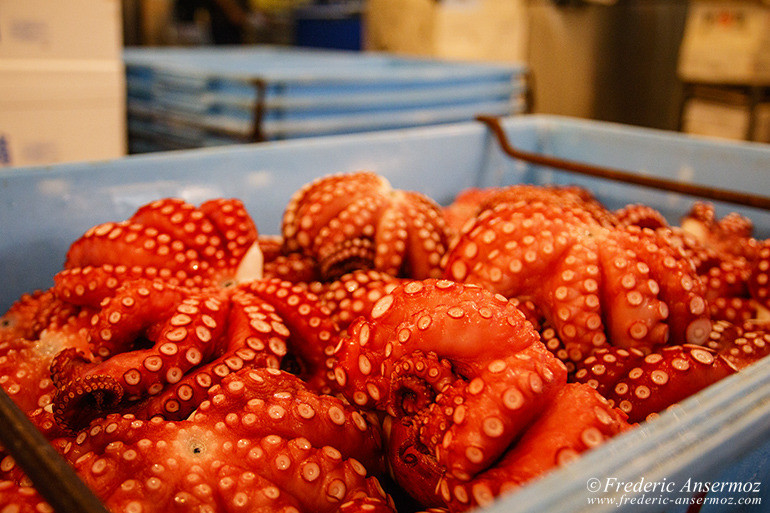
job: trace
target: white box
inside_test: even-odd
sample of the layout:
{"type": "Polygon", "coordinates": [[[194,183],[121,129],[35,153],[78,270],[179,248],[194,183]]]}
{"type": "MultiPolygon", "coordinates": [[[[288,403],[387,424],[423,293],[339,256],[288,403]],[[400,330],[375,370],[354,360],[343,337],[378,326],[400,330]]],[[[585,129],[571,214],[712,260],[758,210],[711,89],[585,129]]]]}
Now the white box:
{"type": "Polygon", "coordinates": [[[61,162],[116,158],[126,154],[125,77],[123,63],[114,61],[22,60],[1,60],[0,65],[0,166],[42,165],[61,162]]]}
{"type": "Polygon", "coordinates": [[[122,47],[121,1],[117,0],[0,0],[0,59],[9,58],[38,59],[120,59],[122,47]]]}
{"type": "Polygon", "coordinates": [[[693,82],[751,84],[770,83],[770,5],[764,1],[754,0],[695,0],[691,3],[685,27],[685,32],[679,55],[678,74],[683,80],[693,82]]]}
{"type": "Polygon", "coordinates": [[[366,49],[404,54],[460,60],[477,60],[491,62],[522,62],[526,61],[528,32],[526,0],[368,0],[364,12],[364,37],[366,49]]]}

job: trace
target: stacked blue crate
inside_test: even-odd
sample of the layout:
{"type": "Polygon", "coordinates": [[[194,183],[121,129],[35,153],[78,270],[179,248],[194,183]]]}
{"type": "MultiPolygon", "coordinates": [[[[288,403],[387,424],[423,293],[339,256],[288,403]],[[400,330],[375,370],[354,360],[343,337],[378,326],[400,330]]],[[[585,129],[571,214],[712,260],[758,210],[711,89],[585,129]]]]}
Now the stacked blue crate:
{"type": "Polygon", "coordinates": [[[271,47],[201,48],[128,48],[124,54],[127,73],[129,138],[132,152],[214,146],[262,140],[279,140],[457,122],[471,119],[478,114],[509,115],[523,112],[526,108],[526,66],[450,62],[341,51],[271,47]]]}

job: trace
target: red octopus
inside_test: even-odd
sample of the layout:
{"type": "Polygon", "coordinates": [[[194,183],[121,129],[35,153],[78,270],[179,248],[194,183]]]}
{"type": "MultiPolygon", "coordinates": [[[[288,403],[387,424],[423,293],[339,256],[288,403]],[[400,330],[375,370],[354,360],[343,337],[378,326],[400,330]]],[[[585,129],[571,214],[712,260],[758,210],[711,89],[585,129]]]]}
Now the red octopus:
{"type": "Polygon", "coordinates": [[[53,360],[51,375],[57,391],[53,401],[54,413],[58,420],[66,425],[77,428],[96,416],[130,407],[138,417],[148,417],[158,414],[170,419],[185,419],[205,396],[208,390],[229,374],[244,367],[279,368],[289,353],[302,364],[301,375],[319,389],[323,389],[326,376],[327,345],[332,345],[338,330],[316,297],[301,287],[277,280],[263,280],[234,287],[226,293],[211,291],[197,293],[157,280],[130,280],[117,289],[115,295],[104,300],[100,311],[93,316],[89,330],[88,354],[70,349],[61,352],[53,360]]]}
{"type": "Polygon", "coordinates": [[[62,299],[74,304],[98,307],[102,299],[111,296],[123,282],[142,278],[157,279],[192,290],[228,287],[235,283],[262,278],[262,255],[257,243],[258,235],[256,227],[240,201],[233,199],[219,199],[207,201],[197,208],[179,199],[167,198],[143,206],[129,219],[122,222],[108,222],[93,227],[71,245],[66,257],[64,269],[55,276],[55,293],[62,299]]]}
{"type": "MultiPolygon", "coordinates": [[[[566,387],[567,368],[541,344],[539,336],[514,303],[477,286],[463,285],[447,280],[405,281],[380,298],[367,315],[353,322],[335,350],[334,374],[340,391],[355,405],[388,413],[386,425],[391,469],[400,485],[426,506],[445,505],[456,511],[487,502],[503,490],[476,480],[495,467],[501,474],[498,485],[506,480],[501,476],[517,472],[512,468],[498,465],[518,439],[537,445],[549,438],[536,435],[538,422],[566,387]]],[[[586,417],[574,418],[576,435],[600,425],[603,433],[591,438],[596,443],[628,427],[622,414],[611,409],[604,399],[589,388],[586,417]]],[[[560,446],[552,453],[544,451],[539,462],[543,471],[560,462],[560,446]]],[[[574,455],[587,446],[565,442],[574,455]]],[[[572,423],[560,415],[560,423],[572,423]]]]}
{"type": "MultiPolygon", "coordinates": [[[[99,415],[130,408],[139,418],[160,414],[169,419],[183,419],[198,406],[208,389],[230,373],[245,367],[279,367],[286,363],[322,391],[327,379],[325,348],[338,331],[321,301],[306,289],[278,280],[262,279],[262,255],[255,226],[238,200],[210,200],[198,208],[176,199],[164,199],[141,207],[128,221],[95,226],[71,245],[63,270],[56,275],[53,289],[22,300],[3,319],[8,340],[4,362],[16,366],[21,346],[47,351],[45,361],[34,360],[35,370],[25,374],[43,380],[39,391],[23,405],[26,411],[52,403],[55,418],[62,424],[76,429],[99,415]],[[50,337],[69,324],[67,330],[78,337],[50,337]]],[[[6,389],[12,392],[22,388],[8,381],[6,389]]]]}
{"type": "MultiPolygon", "coordinates": [[[[132,512],[199,511],[238,512],[242,511],[323,512],[394,512],[394,505],[373,475],[382,470],[379,425],[339,399],[315,394],[297,377],[275,369],[245,369],[228,377],[214,387],[189,420],[167,421],[157,417],[145,422],[129,414],[112,414],[94,422],[74,437],[54,442],[84,480],[111,510],[132,512]]],[[[20,482],[6,481],[0,484],[0,499],[4,505],[47,507],[33,491],[20,482]]],[[[11,462],[2,469],[7,476],[14,466],[11,462]]]]}
{"type": "Polygon", "coordinates": [[[557,197],[546,201],[503,201],[485,209],[468,225],[445,261],[447,277],[459,281],[479,284],[504,296],[532,301],[556,331],[571,360],[580,361],[597,349],[608,345],[639,348],[647,352],[664,345],[686,343],[703,344],[710,333],[710,320],[701,282],[686,258],[664,238],[652,230],[635,227],[611,226],[597,209],[560,205],[557,197]]]}
{"type": "Polygon", "coordinates": [[[285,209],[282,222],[283,248],[284,254],[299,253],[315,262],[320,279],[329,281],[355,269],[374,269],[394,275],[420,279],[440,277],[441,273],[440,262],[449,242],[449,233],[440,208],[434,201],[420,193],[393,189],[385,178],[371,171],[326,176],[309,183],[296,192],[285,209]]]}

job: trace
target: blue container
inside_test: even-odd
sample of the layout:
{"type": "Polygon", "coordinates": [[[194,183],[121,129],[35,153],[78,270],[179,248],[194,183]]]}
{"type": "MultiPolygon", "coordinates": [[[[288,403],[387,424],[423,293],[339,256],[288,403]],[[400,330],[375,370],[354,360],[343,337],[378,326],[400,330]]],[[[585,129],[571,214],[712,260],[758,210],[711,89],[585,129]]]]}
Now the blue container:
{"type": "Polygon", "coordinates": [[[312,5],[294,10],[292,14],[294,25],[294,45],[302,47],[327,48],[349,50],[362,50],[362,13],[363,7],[360,2],[344,2],[339,4],[319,5],[312,5]]]}
{"type": "Polygon", "coordinates": [[[180,147],[199,147],[262,140],[273,140],[359,132],[471,120],[476,114],[508,115],[525,111],[526,67],[522,65],[502,65],[448,62],[427,59],[403,58],[370,53],[274,47],[215,48],[128,48],[124,54],[127,72],[129,128],[132,151],[137,140],[157,149],[174,149],[180,147]]]}
{"type": "MultiPolygon", "coordinates": [[[[161,197],[176,196],[197,204],[212,197],[238,197],[244,201],[262,234],[278,233],[282,212],[292,193],[311,179],[330,173],[370,169],[387,177],[394,187],[421,191],[446,204],[463,188],[518,183],[579,183],[591,189],[610,208],[640,201],[659,209],[673,221],[688,210],[694,198],[582,177],[510,160],[498,148],[493,135],[478,121],[457,124],[353,135],[134,156],[114,161],[0,170],[0,267],[4,278],[0,301],[3,312],[23,292],[50,286],[70,243],[95,223],[127,219],[140,205],[161,197]]],[[[765,359],[697,394],[657,418],[615,438],[572,463],[493,503],[488,512],[687,512],[697,483],[728,483],[726,491],[709,495],[700,512],[765,511],[770,501],[770,359],[765,359]],[[729,482],[742,487],[730,493],[729,482]]],[[[628,170],[635,173],[767,195],[770,172],[770,146],[699,139],[673,133],[550,116],[519,116],[505,119],[503,125],[512,143],[523,150],[628,170]]],[[[753,219],[758,237],[770,238],[770,212],[718,203],[719,215],[736,210],[753,219]]]]}

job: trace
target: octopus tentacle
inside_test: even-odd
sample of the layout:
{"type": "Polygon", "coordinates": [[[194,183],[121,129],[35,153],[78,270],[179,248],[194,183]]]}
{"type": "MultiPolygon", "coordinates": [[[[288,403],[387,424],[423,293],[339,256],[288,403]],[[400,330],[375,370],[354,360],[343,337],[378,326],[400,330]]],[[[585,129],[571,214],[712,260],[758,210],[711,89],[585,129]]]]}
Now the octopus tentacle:
{"type": "Polygon", "coordinates": [[[299,253],[291,253],[286,255],[277,255],[265,260],[263,272],[263,277],[267,279],[278,279],[295,283],[307,283],[316,281],[320,278],[316,266],[316,262],[312,259],[299,253]]]}
{"type": "Polygon", "coordinates": [[[383,297],[373,307],[369,318],[360,318],[349,327],[348,334],[335,349],[335,378],[338,385],[348,398],[358,405],[386,410],[390,385],[389,377],[395,362],[405,355],[418,350],[435,352],[439,357],[449,359],[459,374],[468,376],[484,368],[487,362],[515,353],[538,341],[538,336],[527,322],[520,311],[501,296],[497,296],[477,286],[457,284],[448,280],[406,281],[383,297]],[[486,351],[481,357],[481,347],[486,351]]]}
{"type": "Polygon", "coordinates": [[[359,270],[344,275],[324,287],[319,295],[320,299],[328,309],[333,320],[341,329],[345,329],[356,319],[361,316],[368,316],[372,308],[377,301],[395,287],[401,280],[389,274],[372,270],[359,270]]]}
{"type": "Polygon", "coordinates": [[[16,339],[37,339],[44,330],[59,329],[71,322],[73,317],[80,315],[81,310],[65,301],[61,300],[55,293],[53,289],[22,295],[0,318],[0,344],[12,342],[16,339]]]}
{"type": "Polygon", "coordinates": [[[734,369],[739,371],[770,354],[770,332],[766,323],[747,321],[739,325],[722,321],[715,324],[708,343],[708,347],[714,350],[734,369]]]}
{"type": "Polygon", "coordinates": [[[450,361],[446,359],[441,359],[433,352],[426,353],[418,350],[403,357],[394,364],[390,379],[390,402],[387,407],[388,413],[394,417],[412,416],[429,407],[436,397],[456,380],[450,361]]]}
{"type": "MultiPolygon", "coordinates": [[[[363,414],[339,398],[328,395],[320,395],[311,390],[305,382],[293,375],[277,369],[252,369],[246,372],[234,374],[223,379],[220,385],[210,389],[211,401],[218,411],[242,411],[248,418],[242,416],[235,424],[232,416],[225,419],[240,436],[247,437],[260,433],[270,433],[289,438],[300,432],[313,446],[320,447],[333,440],[335,449],[341,452],[345,458],[354,458],[362,463],[370,473],[379,474],[385,469],[381,451],[382,442],[379,422],[375,417],[363,414]]],[[[201,414],[206,414],[211,410],[207,404],[202,404],[197,413],[190,418],[196,422],[201,414]]]]}
{"type": "Polygon", "coordinates": [[[486,468],[499,457],[551,400],[566,381],[566,368],[554,365],[554,356],[540,344],[534,344],[509,358],[494,360],[470,382],[456,382],[445,389],[427,411],[418,415],[421,426],[421,440],[428,447],[434,450],[438,462],[446,467],[446,474],[465,480],[486,468]]]}
{"type": "Polygon", "coordinates": [[[55,392],[55,385],[48,370],[56,354],[64,350],[87,351],[87,333],[91,312],[87,309],[80,309],[61,301],[49,290],[22,296],[0,319],[0,386],[26,414],[49,405],[55,392]]]}
{"type": "Polygon", "coordinates": [[[268,368],[278,369],[287,353],[288,339],[289,332],[272,305],[237,289],[230,297],[230,309],[224,348],[211,359],[203,361],[176,383],[166,386],[163,392],[150,398],[142,404],[142,411],[136,414],[146,418],[158,415],[170,420],[180,420],[186,418],[207,396],[209,390],[227,376],[245,367],[268,368]]]}
{"type": "Polygon", "coordinates": [[[397,484],[423,507],[436,507],[444,505],[444,501],[437,493],[438,485],[444,473],[444,468],[437,461],[434,454],[420,441],[418,425],[412,417],[404,417],[398,418],[387,416],[383,422],[383,431],[385,436],[386,456],[390,472],[397,484]]]}
{"type": "Polygon", "coordinates": [[[711,329],[711,323],[708,317],[708,305],[705,299],[702,281],[695,275],[689,262],[666,244],[665,239],[658,236],[656,232],[649,230],[631,230],[635,241],[637,236],[642,244],[636,246],[635,250],[649,267],[653,277],[659,286],[661,300],[668,306],[670,332],[669,344],[703,344],[707,339],[711,329]]]}
{"type": "Polygon", "coordinates": [[[142,280],[161,280],[165,283],[170,285],[190,287],[199,287],[204,283],[196,277],[189,277],[182,271],[173,273],[168,269],[160,269],[153,267],[136,266],[130,267],[118,265],[105,264],[97,267],[88,266],[65,269],[57,273],[54,277],[53,293],[62,300],[74,305],[86,306],[98,309],[104,299],[115,295],[120,287],[127,281],[142,280]]]}
{"type": "Polygon", "coordinates": [[[736,296],[732,297],[719,297],[709,302],[709,310],[711,317],[715,322],[721,320],[739,324],[759,317],[760,307],[754,299],[736,296]]]}
{"type": "Polygon", "coordinates": [[[20,513],[36,513],[42,511],[53,511],[51,507],[35,489],[29,484],[20,484],[12,480],[0,480],[0,503],[10,511],[16,511],[20,513]]]}
{"type": "Polygon", "coordinates": [[[198,274],[198,270],[206,267],[197,251],[191,248],[184,252],[177,252],[186,245],[181,240],[175,239],[164,233],[159,233],[157,229],[128,221],[108,222],[89,229],[83,236],[72,244],[67,252],[65,264],[66,269],[107,264],[115,266],[122,265],[132,267],[137,265],[168,269],[173,273],[182,272],[188,275],[198,274]]]}
{"type": "Polygon", "coordinates": [[[123,400],[131,402],[160,393],[165,385],[177,383],[191,369],[220,351],[229,304],[211,296],[184,296],[181,290],[159,281],[136,281],[127,283],[116,296],[107,300],[101,312],[93,317],[89,343],[95,359],[71,351],[61,352],[54,359],[51,378],[60,386],[54,398],[54,409],[61,421],[73,427],[75,419],[83,418],[78,411],[79,405],[93,403],[92,411],[101,412],[113,410],[123,400]],[[153,346],[145,349],[135,345],[146,337],[153,346]]]}
{"type": "Polygon", "coordinates": [[[735,372],[727,362],[713,351],[701,346],[686,345],[664,347],[659,352],[650,354],[618,380],[607,397],[615,405],[628,416],[630,422],[642,422],[651,414],[656,414],[671,405],[677,403],[709,385],[714,383],[735,372]]]}
{"type": "Polygon", "coordinates": [[[752,266],[748,284],[752,297],[766,309],[770,309],[770,239],[764,241],[760,244],[757,256],[752,266]]]}
{"type": "Polygon", "coordinates": [[[253,220],[249,215],[241,201],[230,198],[217,198],[205,202],[200,205],[199,209],[210,221],[222,236],[223,242],[230,261],[218,261],[220,266],[229,267],[236,267],[252,245],[258,240],[258,230],[253,220]]]}
{"type": "Polygon", "coordinates": [[[634,348],[627,349],[615,347],[606,347],[598,350],[577,365],[574,377],[575,382],[587,384],[606,397],[613,389],[616,383],[626,375],[631,369],[635,367],[644,359],[645,355],[642,351],[634,348]]]}
{"type": "MultiPolygon", "coordinates": [[[[661,288],[651,267],[645,263],[639,263],[638,254],[624,249],[629,245],[624,243],[628,238],[624,232],[617,237],[608,237],[599,249],[602,255],[601,269],[603,281],[610,284],[618,284],[614,287],[605,287],[603,299],[605,304],[612,305],[606,312],[608,336],[614,346],[637,349],[647,351],[668,343],[670,339],[670,311],[665,297],[661,297],[661,288]]],[[[582,353],[584,357],[593,353],[589,351],[582,353]]]]}
{"type": "Polygon", "coordinates": [[[632,204],[624,207],[613,212],[617,220],[618,224],[625,226],[636,226],[642,228],[656,229],[660,228],[664,228],[669,226],[668,222],[660,212],[650,206],[638,204],[632,204]]]}
{"type": "Polygon", "coordinates": [[[339,335],[339,329],[330,317],[329,311],[314,293],[299,285],[277,279],[266,279],[246,285],[244,290],[270,303],[281,317],[290,331],[289,343],[292,353],[298,358],[301,368],[300,375],[317,390],[327,393],[331,390],[330,385],[331,358],[339,335]]]}
{"type": "Polygon", "coordinates": [[[479,474],[469,481],[460,480],[448,474],[439,483],[439,492],[451,511],[464,511],[474,507],[488,506],[496,497],[513,491],[532,479],[554,468],[566,465],[581,453],[602,444],[606,440],[628,429],[624,415],[611,407],[607,401],[587,385],[569,384],[561,389],[554,399],[523,435],[521,439],[495,466],[479,474]]]}

